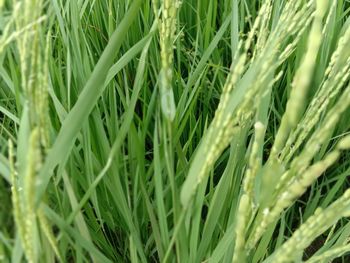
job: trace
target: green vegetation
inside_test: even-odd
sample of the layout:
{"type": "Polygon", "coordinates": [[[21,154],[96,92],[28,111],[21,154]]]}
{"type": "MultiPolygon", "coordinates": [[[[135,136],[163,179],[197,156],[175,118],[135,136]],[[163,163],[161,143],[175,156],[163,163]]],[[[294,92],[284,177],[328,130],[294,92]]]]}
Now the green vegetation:
{"type": "Polygon", "coordinates": [[[0,0],[0,262],[59,262],[157,262],[208,263],[350,262],[350,192],[349,188],[350,162],[350,2],[346,0],[123,0],[0,0]]]}

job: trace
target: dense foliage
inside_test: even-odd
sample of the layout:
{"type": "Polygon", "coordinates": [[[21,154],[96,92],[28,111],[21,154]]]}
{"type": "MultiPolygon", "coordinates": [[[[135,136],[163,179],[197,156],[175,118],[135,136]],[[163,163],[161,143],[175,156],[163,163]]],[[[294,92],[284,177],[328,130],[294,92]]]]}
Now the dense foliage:
{"type": "Polygon", "coordinates": [[[350,172],[350,2],[346,0],[108,0],[0,0],[0,262],[23,262],[199,262],[273,263],[278,262],[349,262],[350,242],[350,194],[348,177],[350,172]]]}

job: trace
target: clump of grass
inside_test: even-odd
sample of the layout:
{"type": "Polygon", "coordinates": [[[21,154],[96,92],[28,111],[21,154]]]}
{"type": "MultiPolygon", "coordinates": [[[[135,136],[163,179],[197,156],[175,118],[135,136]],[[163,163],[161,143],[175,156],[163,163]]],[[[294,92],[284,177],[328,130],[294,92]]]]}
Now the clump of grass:
{"type": "Polygon", "coordinates": [[[350,47],[350,7],[348,1],[306,0],[287,1],[185,0],[122,1],[2,0],[0,4],[0,199],[13,201],[0,204],[0,260],[7,262],[127,262],[328,262],[338,257],[344,262],[348,261],[350,196],[348,188],[349,165],[350,47]]]}

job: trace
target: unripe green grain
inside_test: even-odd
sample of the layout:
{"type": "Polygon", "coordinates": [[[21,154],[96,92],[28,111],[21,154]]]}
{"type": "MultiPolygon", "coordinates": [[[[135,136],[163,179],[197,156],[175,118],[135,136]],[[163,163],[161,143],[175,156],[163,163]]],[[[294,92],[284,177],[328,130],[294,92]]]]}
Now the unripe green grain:
{"type": "MultiPolygon", "coordinates": [[[[36,222],[35,201],[36,175],[39,169],[41,162],[39,143],[39,129],[37,128],[32,131],[30,136],[29,143],[29,149],[27,154],[26,171],[24,179],[23,198],[24,205],[24,209],[23,214],[26,216],[24,221],[26,230],[25,233],[25,239],[28,244],[34,244],[34,231],[36,222]]],[[[30,248],[30,253],[34,253],[30,257],[36,258],[34,248],[30,248]]]]}
{"type": "Polygon", "coordinates": [[[346,252],[350,251],[350,244],[345,244],[347,245],[343,245],[331,248],[325,252],[321,253],[323,254],[313,256],[304,263],[312,263],[327,262],[331,262],[331,260],[340,256],[346,253],[346,252]]]}
{"type": "Polygon", "coordinates": [[[313,133],[311,137],[308,141],[300,154],[294,158],[290,165],[290,169],[286,175],[281,178],[276,188],[279,193],[286,191],[286,187],[285,187],[292,178],[294,176],[298,177],[305,171],[310,164],[311,161],[319,150],[321,146],[331,135],[336,124],[339,120],[341,116],[344,112],[350,105],[350,90],[346,90],[341,97],[325,117],[324,121],[322,123],[317,130],[313,133]]]}
{"type": "MultiPolygon", "coordinates": [[[[159,25],[160,36],[161,58],[160,84],[161,104],[162,110],[164,115],[168,120],[172,121],[175,117],[176,108],[175,103],[174,96],[172,88],[173,72],[173,44],[175,40],[176,24],[176,20],[177,12],[180,6],[180,2],[177,0],[163,0],[162,11],[162,18],[159,25]]],[[[156,9],[157,4],[154,0],[153,5],[156,9]]]]}
{"type": "Polygon", "coordinates": [[[265,1],[266,6],[264,7],[263,14],[261,21],[261,24],[257,33],[257,42],[254,51],[252,60],[254,60],[257,54],[261,52],[266,43],[269,33],[269,27],[268,29],[270,18],[271,18],[272,8],[272,2],[272,0],[265,1]]]}
{"type": "Polygon", "coordinates": [[[319,48],[320,48],[322,37],[322,21],[327,9],[327,1],[323,0],[317,0],[317,6],[312,27],[309,38],[307,51],[301,65],[296,72],[294,80],[292,84],[292,89],[291,96],[287,104],[286,111],[284,115],[272,149],[272,158],[276,158],[282,149],[284,144],[287,139],[290,132],[297,124],[303,112],[303,108],[305,107],[305,100],[310,83],[312,74],[314,69],[319,48]]]}
{"type": "Polygon", "coordinates": [[[251,212],[250,205],[251,207],[251,201],[250,197],[246,194],[243,194],[241,197],[238,208],[236,220],[235,235],[235,245],[233,257],[232,262],[235,263],[237,262],[242,263],[246,262],[245,241],[245,234],[249,217],[249,215],[251,212]]]}
{"type": "MultiPolygon", "coordinates": [[[[326,71],[325,76],[320,88],[308,107],[305,115],[289,138],[281,154],[281,159],[287,161],[291,159],[292,157],[302,144],[318,122],[330,103],[332,98],[337,97],[342,90],[343,86],[349,78],[350,74],[350,51],[345,43],[350,42],[350,28],[348,28],[340,39],[336,50],[333,54],[329,65],[326,71]]],[[[343,92],[348,92],[346,88],[343,92]]]]}
{"type": "Polygon", "coordinates": [[[235,233],[236,231],[235,240],[235,245],[233,258],[232,262],[246,262],[245,240],[246,232],[248,227],[248,223],[253,209],[253,191],[255,179],[257,173],[260,168],[262,159],[258,158],[258,151],[264,138],[265,128],[261,122],[257,122],[254,127],[255,127],[255,135],[250,156],[248,167],[244,178],[243,185],[243,193],[240,199],[236,222],[235,233]]]}
{"type": "MultiPolygon", "coordinates": [[[[337,161],[340,155],[340,150],[349,149],[344,146],[348,146],[341,141],[340,142],[335,149],[335,150],[328,154],[323,160],[316,163],[312,165],[308,168],[305,167],[304,169],[300,167],[295,171],[299,171],[292,179],[288,180],[288,176],[285,175],[282,179],[284,182],[278,195],[275,200],[277,201],[262,213],[263,215],[262,219],[254,233],[252,240],[249,245],[250,248],[252,248],[260,238],[263,234],[267,227],[278,219],[280,215],[284,210],[292,205],[298,197],[305,193],[306,189],[314,183],[317,178],[321,175],[332,165],[337,161]]],[[[348,141],[349,139],[347,136],[343,141],[348,141]]]]}
{"type": "Polygon", "coordinates": [[[348,190],[343,194],[344,195],[324,210],[320,209],[320,208],[316,210],[314,214],[293,233],[292,237],[281,246],[271,257],[266,260],[266,263],[274,262],[275,263],[293,262],[295,255],[304,249],[318,236],[326,230],[338,220],[345,215],[344,211],[348,209],[350,205],[350,190],[348,190]]]}
{"type": "Polygon", "coordinates": [[[350,136],[347,136],[343,138],[339,141],[337,146],[339,150],[345,150],[350,148],[350,136]]]}
{"type": "Polygon", "coordinates": [[[252,198],[252,196],[254,185],[255,178],[258,171],[261,167],[261,162],[262,162],[261,158],[258,157],[258,151],[261,146],[263,142],[264,137],[265,129],[264,125],[260,122],[257,122],[254,127],[255,127],[255,137],[253,143],[248,166],[245,177],[243,183],[243,189],[245,193],[247,193],[250,198],[252,198]]]}
{"type": "Polygon", "coordinates": [[[19,235],[22,242],[22,246],[27,260],[30,263],[35,263],[35,254],[32,240],[30,240],[30,236],[28,234],[28,223],[23,202],[23,199],[20,191],[22,190],[18,185],[16,172],[14,160],[14,155],[13,144],[11,140],[9,142],[9,158],[11,174],[11,179],[12,185],[11,189],[12,195],[12,202],[13,208],[14,218],[19,235]]]}
{"type": "MultiPolygon", "coordinates": [[[[287,3],[281,16],[281,21],[269,36],[263,49],[256,56],[254,60],[248,61],[248,51],[256,31],[259,27],[262,17],[267,15],[261,11],[258,16],[243,46],[243,51],[235,62],[235,66],[231,67],[231,71],[227,78],[220,101],[219,105],[212,123],[209,128],[207,133],[202,140],[190,167],[188,176],[182,188],[181,195],[181,202],[186,208],[193,196],[199,184],[225,148],[227,147],[236,129],[245,126],[241,123],[249,123],[256,110],[254,103],[259,104],[258,102],[266,91],[271,88],[275,78],[273,76],[278,67],[283,61],[278,59],[285,39],[298,34],[305,29],[310,18],[309,14],[312,13],[312,6],[304,5],[299,9],[301,1],[293,1],[287,3]],[[249,79],[253,76],[255,76],[254,80],[249,79]],[[225,129],[225,133],[221,132],[225,129]]],[[[267,10],[269,1],[263,3],[262,11],[267,10]]]]}
{"type": "Polygon", "coordinates": [[[57,245],[56,238],[53,233],[49,222],[48,221],[44,213],[42,208],[39,208],[37,211],[37,216],[39,221],[40,227],[43,232],[45,236],[49,242],[56,256],[59,260],[61,262],[63,262],[63,260],[59,252],[58,246],[57,245]]]}

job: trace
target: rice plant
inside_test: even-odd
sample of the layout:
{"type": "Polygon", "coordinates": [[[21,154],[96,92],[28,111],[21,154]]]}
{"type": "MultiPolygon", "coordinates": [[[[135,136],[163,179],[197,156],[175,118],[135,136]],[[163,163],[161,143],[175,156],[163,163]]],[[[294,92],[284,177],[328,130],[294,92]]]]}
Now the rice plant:
{"type": "Polygon", "coordinates": [[[350,2],[346,0],[144,0],[95,1],[89,0],[0,0],[0,262],[143,262],[211,262],[255,263],[296,262],[350,262],[350,192],[349,185],[350,165],[350,2]]]}

